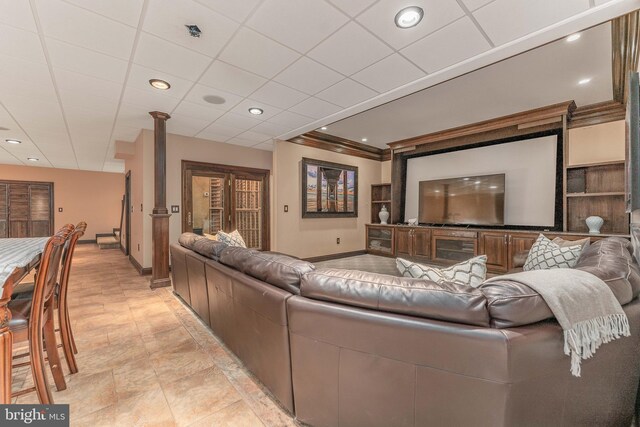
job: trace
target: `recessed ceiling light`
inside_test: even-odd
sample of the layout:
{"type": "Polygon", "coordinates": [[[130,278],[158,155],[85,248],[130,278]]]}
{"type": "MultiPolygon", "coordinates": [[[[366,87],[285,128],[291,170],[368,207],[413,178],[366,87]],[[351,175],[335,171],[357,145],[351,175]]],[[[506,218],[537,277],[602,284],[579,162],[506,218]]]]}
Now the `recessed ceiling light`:
{"type": "Polygon", "coordinates": [[[576,34],[569,35],[566,39],[567,42],[573,42],[579,39],[580,39],[581,35],[580,33],[574,33],[576,34]]]}
{"type": "Polygon", "coordinates": [[[423,9],[417,6],[411,6],[403,9],[398,12],[395,17],[395,25],[402,29],[407,29],[415,26],[422,20],[424,12],[423,9]]]}
{"type": "Polygon", "coordinates": [[[264,111],[263,110],[263,109],[256,107],[250,107],[248,111],[253,115],[262,115],[264,111]]]}
{"type": "Polygon", "coordinates": [[[20,144],[21,142],[20,140],[12,139],[6,139],[5,141],[10,144],[20,144]]]}
{"type": "Polygon", "coordinates": [[[26,159],[29,161],[34,162],[38,162],[39,160],[38,158],[30,157],[26,159]]]}
{"type": "Polygon", "coordinates": [[[199,38],[201,35],[201,31],[197,25],[191,24],[193,25],[185,25],[185,26],[187,29],[190,36],[195,38],[199,38]]]}
{"type": "Polygon", "coordinates": [[[491,189],[497,189],[498,187],[494,185],[489,187],[491,189]]]}
{"type": "Polygon", "coordinates": [[[159,79],[153,79],[149,80],[150,85],[155,88],[161,90],[167,90],[171,87],[169,83],[163,80],[159,79]]]}
{"type": "Polygon", "coordinates": [[[481,181],[476,181],[473,183],[477,185],[481,184],[481,181]]]}
{"type": "Polygon", "coordinates": [[[462,179],[464,180],[462,181],[468,181],[471,179],[467,177],[466,177],[462,179]]]}
{"type": "Polygon", "coordinates": [[[433,192],[437,193],[440,193],[440,190],[436,190],[433,192]]]}
{"type": "Polygon", "coordinates": [[[205,95],[203,98],[204,101],[209,103],[218,105],[220,104],[224,104],[226,101],[226,99],[220,96],[214,95],[205,95]]]}
{"type": "Polygon", "coordinates": [[[329,129],[325,126],[321,127],[321,130],[325,130],[329,129]]]}
{"type": "Polygon", "coordinates": [[[362,138],[361,141],[363,142],[367,142],[368,139],[366,138],[362,138]]]}
{"type": "Polygon", "coordinates": [[[580,85],[584,85],[590,82],[591,80],[591,78],[586,78],[579,80],[578,84],[580,85]]]}

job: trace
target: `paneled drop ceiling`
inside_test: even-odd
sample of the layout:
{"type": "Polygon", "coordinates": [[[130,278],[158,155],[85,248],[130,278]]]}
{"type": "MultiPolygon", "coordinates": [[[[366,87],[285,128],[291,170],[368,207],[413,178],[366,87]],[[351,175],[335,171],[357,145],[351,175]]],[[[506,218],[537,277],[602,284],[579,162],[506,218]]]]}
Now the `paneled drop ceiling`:
{"type": "Polygon", "coordinates": [[[158,110],[170,113],[168,132],[270,150],[273,138],[293,136],[409,94],[640,7],[640,0],[294,0],[0,0],[0,163],[111,171],[123,171],[122,162],[113,158],[115,140],[133,141],[141,129],[153,127],[148,111],[158,110]],[[396,11],[409,4],[421,6],[426,12],[422,24],[410,30],[399,30],[392,21],[396,11]],[[157,91],[147,83],[154,77],[171,82],[169,91],[157,91]],[[203,32],[200,38],[189,37],[184,24],[197,24],[203,32]],[[214,95],[226,99],[224,104],[209,104],[202,98],[214,95]],[[263,116],[251,116],[247,109],[253,105],[264,109],[263,116]],[[23,142],[12,146],[3,141],[9,137],[23,142]],[[28,157],[40,159],[30,163],[28,157]]]}

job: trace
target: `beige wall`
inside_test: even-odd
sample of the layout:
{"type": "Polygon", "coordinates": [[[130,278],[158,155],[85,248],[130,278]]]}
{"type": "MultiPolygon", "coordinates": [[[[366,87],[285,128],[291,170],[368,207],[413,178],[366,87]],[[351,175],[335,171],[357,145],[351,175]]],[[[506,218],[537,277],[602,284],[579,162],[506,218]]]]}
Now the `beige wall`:
{"type": "MultiPolygon", "coordinates": [[[[182,232],[182,218],[185,208],[182,204],[182,177],[181,166],[182,160],[187,160],[272,170],[272,152],[211,141],[197,138],[167,134],[167,208],[176,205],[180,206],[180,213],[170,215],[170,242],[176,242],[182,232]]],[[[125,168],[132,171],[132,201],[134,209],[134,217],[132,217],[132,254],[144,268],[151,267],[152,246],[151,233],[151,219],[149,215],[152,211],[154,202],[153,197],[153,131],[143,130],[136,141],[135,155],[127,158],[125,168]],[[139,242],[141,251],[136,250],[139,242]],[[140,203],[144,205],[140,213],[140,203]]],[[[273,214],[271,220],[273,230],[273,214]]]]}
{"type": "Polygon", "coordinates": [[[625,120],[597,125],[573,129],[569,129],[568,142],[568,165],[586,164],[610,161],[625,160],[625,120]]]}
{"type": "Polygon", "coordinates": [[[304,258],[365,249],[365,226],[370,220],[370,202],[371,184],[381,183],[381,162],[361,158],[303,146],[283,141],[276,141],[274,152],[275,202],[272,210],[275,214],[276,223],[273,232],[275,239],[275,250],[304,258]],[[358,166],[358,218],[312,218],[302,219],[301,214],[301,160],[304,157],[350,165],[358,166]],[[285,204],[289,206],[288,213],[283,212],[285,204]],[[341,245],[336,244],[336,238],[341,238],[341,245]]]}
{"type": "Polygon", "coordinates": [[[0,165],[0,180],[6,180],[54,182],[54,227],[58,228],[67,223],[75,224],[83,220],[87,222],[88,226],[87,231],[83,240],[94,240],[96,234],[105,233],[112,233],[112,229],[120,227],[121,203],[124,192],[124,175],[119,173],[97,172],[37,167],[5,165],[0,165]],[[58,212],[58,208],[63,208],[63,212],[58,212]]]}
{"type": "Polygon", "coordinates": [[[391,160],[381,162],[381,183],[391,183],[391,160]]]}

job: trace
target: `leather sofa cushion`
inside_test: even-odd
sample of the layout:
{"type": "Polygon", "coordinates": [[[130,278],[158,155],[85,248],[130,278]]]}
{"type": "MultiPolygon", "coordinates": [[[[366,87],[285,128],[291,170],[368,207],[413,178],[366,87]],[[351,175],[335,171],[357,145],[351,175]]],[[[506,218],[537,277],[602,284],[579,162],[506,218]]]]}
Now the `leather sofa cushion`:
{"type": "Polygon", "coordinates": [[[471,287],[450,283],[437,283],[427,280],[401,277],[350,270],[332,269],[323,269],[308,273],[301,280],[301,295],[312,299],[339,303],[353,306],[426,318],[480,326],[489,326],[489,317],[486,299],[480,290],[471,287]]]}
{"type": "Polygon", "coordinates": [[[254,249],[250,249],[237,246],[228,246],[221,251],[219,261],[223,264],[233,268],[238,271],[244,273],[250,257],[254,254],[258,252],[254,249]]]}
{"type": "MultiPolygon", "coordinates": [[[[581,255],[575,268],[589,272],[607,283],[618,300],[623,305],[629,303],[640,291],[640,273],[638,265],[634,263],[630,250],[631,246],[629,241],[619,238],[607,238],[598,241],[587,247],[581,255]]],[[[499,328],[514,327],[538,322],[546,319],[553,318],[553,314],[542,297],[532,289],[525,285],[508,280],[503,280],[483,284],[480,288],[488,300],[488,310],[491,316],[491,326],[499,328]]]]}
{"type": "Polygon", "coordinates": [[[199,240],[204,238],[204,236],[201,236],[194,233],[188,232],[184,233],[182,233],[178,241],[180,245],[188,249],[193,249],[193,246],[195,242],[199,240]]]}
{"type": "Polygon", "coordinates": [[[257,279],[293,293],[298,294],[302,277],[306,274],[315,270],[315,266],[308,262],[283,254],[271,252],[258,252],[251,255],[245,268],[245,273],[257,279]]]}
{"type": "Polygon", "coordinates": [[[221,252],[228,246],[227,244],[222,242],[213,240],[206,238],[201,238],[196,240],[193,244],[192,250],[205,257],[215,260],[219,260],[221,252]]]}

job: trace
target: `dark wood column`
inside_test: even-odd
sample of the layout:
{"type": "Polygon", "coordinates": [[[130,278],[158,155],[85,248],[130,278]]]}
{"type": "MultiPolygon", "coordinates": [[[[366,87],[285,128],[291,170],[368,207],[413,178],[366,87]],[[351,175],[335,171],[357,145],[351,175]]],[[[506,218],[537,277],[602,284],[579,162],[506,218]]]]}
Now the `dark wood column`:
{"type": "Polygon", "coordinates": [[[170,114],[155,111],[149,113],[154,119],[154,207],[151,215],[152,219],[152,277],[150,283],[151,288],[170,286],[171,282],[169,275],[169,215],[166,205],[166,120],[170,119],[170,114]]]}

